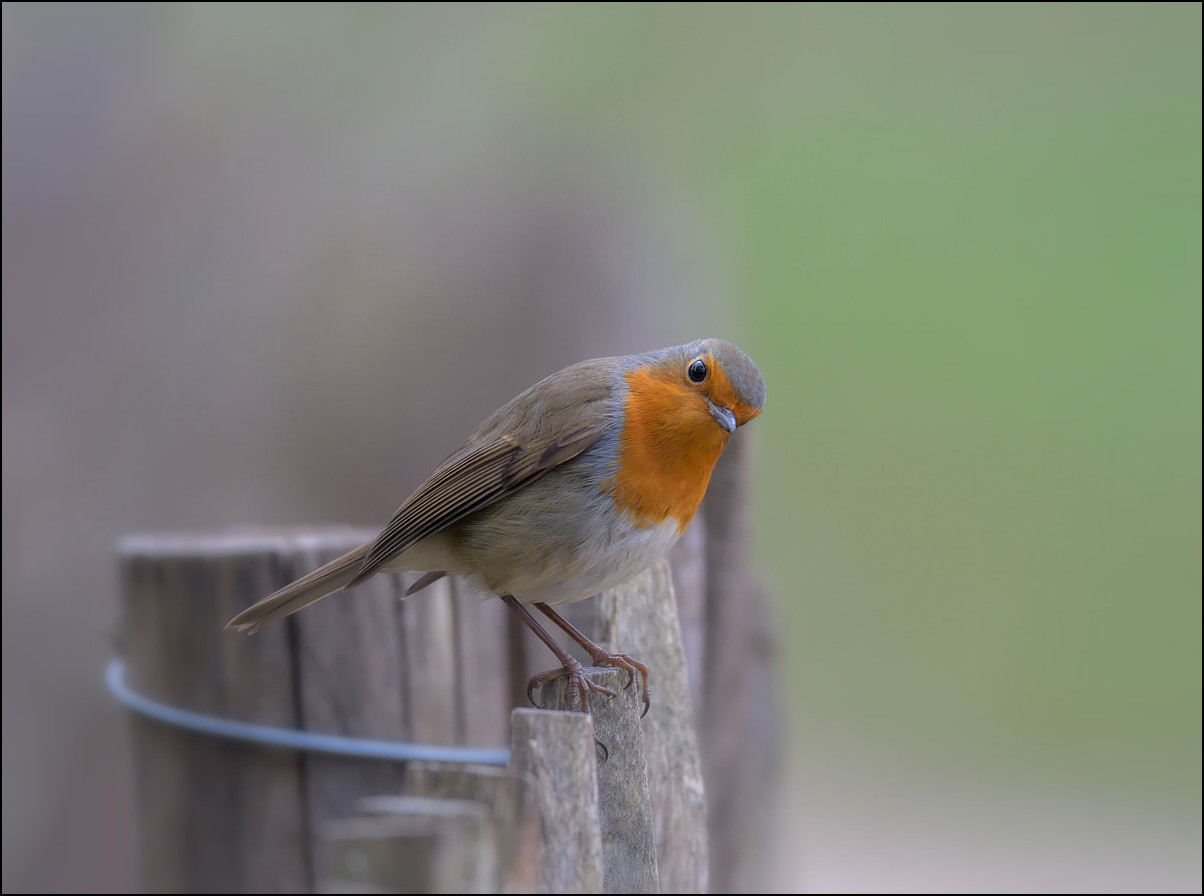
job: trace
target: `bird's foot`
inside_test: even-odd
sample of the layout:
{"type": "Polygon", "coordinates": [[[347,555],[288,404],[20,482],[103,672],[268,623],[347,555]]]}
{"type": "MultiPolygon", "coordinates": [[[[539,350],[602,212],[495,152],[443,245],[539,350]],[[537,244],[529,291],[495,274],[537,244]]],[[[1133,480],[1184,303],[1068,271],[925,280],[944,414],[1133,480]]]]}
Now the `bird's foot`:
{"type": "Polygon", "coordinates": [[[638,673],[641,683],[641,697],[643,701],[643,709],[641,713],[641,719],[648,714],[650,704],[649,668],[646,664],[626,654],[621,653],[613,654],[599,648],[590,651],[592,663],[596,666],[607,666],[616,667],[627,671],[628,677],[625,687],[631,687],[638,673]]]}
{"type": "Polygon", "coordinates": [[[540,688],[549,681],[564,677],[568,679],[567,689],[569,708],[572,711],[588,712],[588,696],[590,692],[602,693],[612,698],[616,695],[612,690],[589,680],[584,674],[582,665],[570,657],[563,667],[539,673],[530,679],[527,686],[527,696],[532,705],[538,706],[533,695],[535,688],[540,688]]]}

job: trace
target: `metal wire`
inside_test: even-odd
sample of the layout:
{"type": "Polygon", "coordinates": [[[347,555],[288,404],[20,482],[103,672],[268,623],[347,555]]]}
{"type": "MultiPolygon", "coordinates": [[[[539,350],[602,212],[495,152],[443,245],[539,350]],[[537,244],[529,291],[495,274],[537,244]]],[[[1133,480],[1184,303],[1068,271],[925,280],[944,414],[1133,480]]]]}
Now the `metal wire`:
{"type": "Polygon", "coordinates": [[[492,765],[505,765],[509,760],[509,750],[455,746],[443,746],[347,737],[238,721],[186,710],[151,699],[131,689],[126,683],[124,663],[119,659],[113,659],[106,668],[105,679],[109,690],[126,708],[164,724],[212,736],[254,743],[269,747],[370,759],[397,761],[418,760],[465,762],[492,765]]]}

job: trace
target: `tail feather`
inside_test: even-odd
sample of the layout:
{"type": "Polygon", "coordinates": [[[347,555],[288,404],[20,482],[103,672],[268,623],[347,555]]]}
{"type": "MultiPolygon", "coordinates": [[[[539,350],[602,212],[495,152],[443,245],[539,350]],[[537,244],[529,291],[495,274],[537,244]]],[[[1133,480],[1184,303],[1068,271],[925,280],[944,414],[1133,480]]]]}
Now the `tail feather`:
{"type": "Polygon", "coordinates": [[[368,546],[364,545],[332,561],[261,600],[229,621],[224,628],[253,633],[272,622],[290,615],[342,588],[352,580],[361,567],[368,546]]]}

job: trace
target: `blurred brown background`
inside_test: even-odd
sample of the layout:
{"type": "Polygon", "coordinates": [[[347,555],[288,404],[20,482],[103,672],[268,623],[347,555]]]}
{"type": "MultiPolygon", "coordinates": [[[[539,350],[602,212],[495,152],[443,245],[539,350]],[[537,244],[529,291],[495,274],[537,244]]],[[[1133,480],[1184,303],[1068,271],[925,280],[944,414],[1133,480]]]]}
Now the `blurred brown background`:
{"type": "Polygon", "coordinates": [[[616,5],[60,6],[3,5],[3,890],[125,890],[133,884],[132,807],[122,718],[100,684],[116,621],[114,541],[127,532],[282,523],[382,523],[427,470],[504,398],[570,361],[722,334],[750,350],[770,385],[765,415],[757,422],[756,551],[780,614],[792,738],[783,783],[781,890],[1200,890],[1200,14],[1198,4],[954,5],[616,5]]]}

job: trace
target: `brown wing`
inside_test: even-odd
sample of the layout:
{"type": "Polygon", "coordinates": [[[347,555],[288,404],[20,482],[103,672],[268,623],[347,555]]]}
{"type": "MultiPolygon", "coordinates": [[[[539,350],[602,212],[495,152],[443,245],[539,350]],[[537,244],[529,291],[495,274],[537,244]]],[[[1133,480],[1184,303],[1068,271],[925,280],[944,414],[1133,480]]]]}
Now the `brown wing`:
{"type": "Polygon", "coordinates": [[[451,456],[405,502],[382,532],[369,547],[359,570],[345,587],[351,587],[371,576],[392,559],[416,543],[532,482],[556,466],[576,456],[597,442],[605,431],[607,425],[603,422],[579,427],[553,438],[525,445],[508,435],[479,445],[467,446],[451,456]]]}

